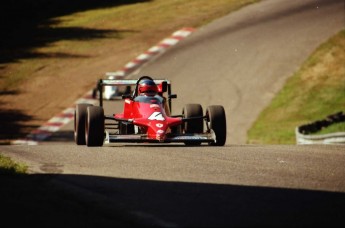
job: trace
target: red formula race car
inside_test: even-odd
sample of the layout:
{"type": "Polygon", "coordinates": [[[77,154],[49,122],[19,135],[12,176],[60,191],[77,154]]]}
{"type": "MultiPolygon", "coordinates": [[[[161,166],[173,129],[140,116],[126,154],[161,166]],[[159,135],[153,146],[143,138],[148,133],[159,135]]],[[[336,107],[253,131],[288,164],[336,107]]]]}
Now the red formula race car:
{"type": "Polygon", "coordinates": [[[149,142],[150,143],[182,143],[193,146],[205,143],[214,146],[221,146],[225,145],[226,139],[226,116],[223,106],[219,105],[214,105],[208,106],[204,116],[201,104],[186,104],[183,108],[181,115],[171,115],[171,100],[177,96],[171,93],[171,84],[169,80],[155,80],[148,76],[143,76],[137,80],[119,80],[103,79],[99,80],[98,89],[101,95],[104,86],[134,86],[133,93],[121,96],[124,100],[124,108],[122,113],[118,113],[108,116],[104,114],[103,101],[103,96],[99,96],[99,106],[95,106],[90,104],[77,104],[74,119],[74,138],[77,145],[100,146],[104,144],[120,142],[131,143],[149,142]]]}

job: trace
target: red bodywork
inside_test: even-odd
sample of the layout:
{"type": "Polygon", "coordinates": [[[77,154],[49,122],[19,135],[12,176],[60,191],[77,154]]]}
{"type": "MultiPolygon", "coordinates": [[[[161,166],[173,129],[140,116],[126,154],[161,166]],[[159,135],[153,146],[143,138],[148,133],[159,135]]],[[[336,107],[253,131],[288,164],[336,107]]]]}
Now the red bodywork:
{"type": "MultiPolygon", "coordinates": [[[[196,118],[200,120],[204,119],[203,115],[195,116],[186,118],[182,115],[170,116],[171,108],[171,99],[176,98],[176,94],[172,94],[170,81],[163,79],[158,79],[154,80],[158,88],[158,94],[154,96],[144,95],[138,94],[138,85],[141,79],[148,77],[144,76],[137,80],[126,79],[122,80],[114,80],[108,79],[100,80],[98,86],[98,91],[101,95],[103,86],[135,86],[133,93],[122,97],[124,100],[124,108],[122,113],[117,113],[110,116],[103,116],[107,120],[113,120],[117,123],[111,123],[105,122],[105,136],[104,143],[123,142],[158,142],[162,143],[179,142],[183,142],[187,145],[194,145],[204,142],[211,143],[215,142],[215,136],[213,132],[209,131],[203,132],[199,131],[195,132],[185,130],[185,124],[189,121],[195,120],[196,118]]],[[[100,107],[103,107],[103,96],[99,96],[100,107]]]]}
{"type": "Polygon", "coordinates": [[[170,128],[174,126],[182,124],[182,118],[174,118],[167,116],[164,106],[164,98],[158,95],[154,97],[144,96],[139,96],[133,100],[126,98],[124,104],[124,112],[120,114],[114,114],[114,118],[127,119],[131,119],[134,121],[132,123],[140,128],[140,132],[147,135],[148,139],[164,141],[166,137],[166,134],[170,132],[170,128]]]}

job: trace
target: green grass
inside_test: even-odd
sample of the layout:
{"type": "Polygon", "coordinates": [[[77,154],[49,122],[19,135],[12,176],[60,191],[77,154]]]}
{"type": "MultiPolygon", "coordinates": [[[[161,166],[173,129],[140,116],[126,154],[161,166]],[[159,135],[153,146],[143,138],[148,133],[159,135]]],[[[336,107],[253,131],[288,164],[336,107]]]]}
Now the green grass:
{"type": "Polygon", "coordinates": [[[23,164],[15,162],[8,157],[1,155],[0,156],[0,175],[9,174],[23,174],[27,172],[27,166],[23,164]]]}
{"type": "Polygon", "coordinates": [[[345,132],[345,122],[341,122],[339,123],[335,123],[325,128],[323,128],[319,131],[311,134],[312,135],[317,135],[328,134],[336,132],[345,132]]]}
{"type": "MultiPolygon", "coordinates": [[[[61,38],[57,37],[56,41],[47,43],[39,47],[30,48],[30,55],[38,55],[38,58],[28,58],[24,57],[11,64],[0,64],[0,67],[7,70],[1,72],[0,89],[4,91],[18,88],[24,81],[36,77],[40,69],[56,65],[57,61],[62,61],[59,56],[78,56],[84,57],[92,55],[98,51],[101,47],[111,47],[116,50],[124,47],[120,40],[128,39],[133,41],[128,43],[134,46],[127,53],[134,52],[143,51],[174,31],[183,27],[199,27],[242,7],[261,0],[215,0],[211,1],[205,0],[157,0],[106,8],[88,10],[50,19],[53,23],[44,23],[36,26],[46,30],[53,34],[59,34],[61,38]],[[84,37],[63,36],[62,32],[67,33],[72,32],[77,29],[82,30],[98,31],[99,35],[95,37],[88,37],[86,33],[84,37]]],[[[34,38],[38,40],[46,40],[45,34],[34,38]]],[[[16,52],[7,50],[10,54],[16,52]]],[[[52,77],[48,74],[43,77],[52,77]]]]}
{"type": "MultiPolygon", "coordinates": [[[[296,73],[288,79],[285,85],[272,101],[269,106],[265,108],[248,132],[248,143],[257,144],[295,144],[295,127],[326,118],[328,115],[345,110],[345,29],[318,47],[296,73]]],[[[344,131],[344,126],[341,124],[324,131],[331,132],[340,130],[344,131]]]]}

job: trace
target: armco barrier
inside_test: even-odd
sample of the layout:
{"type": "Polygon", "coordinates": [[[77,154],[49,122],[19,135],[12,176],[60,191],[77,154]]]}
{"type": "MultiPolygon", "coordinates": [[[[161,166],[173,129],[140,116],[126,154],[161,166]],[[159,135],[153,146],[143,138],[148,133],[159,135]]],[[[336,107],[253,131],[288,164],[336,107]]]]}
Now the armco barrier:
{"type": "Polygon", "coordinates": [[[311,135],[309,134],[314,133],[320,131],[322,128],[327,127],[335,123],[344,122],[345,122],[345,115],[341,112],[339,112],[332,115],[327,116],[325,119],[316,121],[312,123],[300,126],[295,128],[296,142],[298,144],[345,144],[345,132],[339,132],[327,134],[319,135],[311,135]]]}

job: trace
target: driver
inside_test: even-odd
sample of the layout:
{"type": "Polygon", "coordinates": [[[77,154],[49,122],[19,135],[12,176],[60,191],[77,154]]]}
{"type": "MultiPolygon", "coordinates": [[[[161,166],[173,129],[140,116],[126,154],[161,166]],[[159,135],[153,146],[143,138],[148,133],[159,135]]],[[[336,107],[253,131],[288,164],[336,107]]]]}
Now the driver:
{"type": "MultiPolygon", "coordinates": [[[[152,96],[159,95],[159,92],[158,87],[153,80],[146,79],[141,81],[140,80],[138,87],[138,95],[141,96],[152,96]]],[[[166,99],[164,96],[160,96],[163,97],[163,103],[166,115],[169,116],[170,116],[170,110],[167,104],[166,99]]]]}
{"type": "Polygon", "coordinates": [[[138,86],[138,95],[154,96],[158,94],[158,88],[154,81],[153,80],[145,79],[140,82],[138,86]]]}

